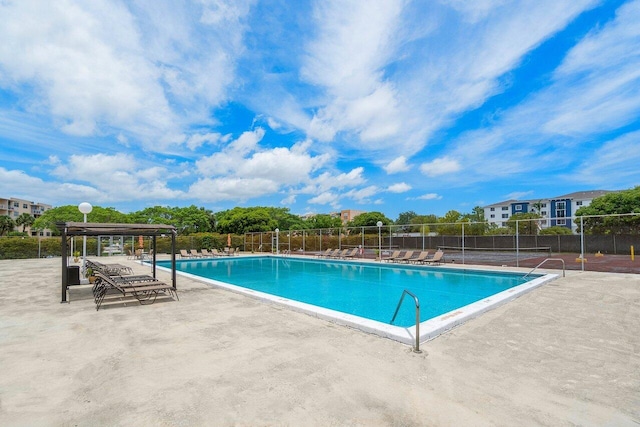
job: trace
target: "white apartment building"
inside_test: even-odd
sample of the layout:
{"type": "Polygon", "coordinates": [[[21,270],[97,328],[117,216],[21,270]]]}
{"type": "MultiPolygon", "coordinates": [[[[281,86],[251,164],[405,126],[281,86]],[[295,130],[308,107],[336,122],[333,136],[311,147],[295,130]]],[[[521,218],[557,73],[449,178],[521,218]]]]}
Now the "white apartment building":
{"type": "MultiPolygon", "coordinates": [[[[21,214],[26,213],[36,218],[42,215],[47,210],[52,209],[51,205],[15,198],[0,198],[0,216],[7,216],[15,221],[21,214]]],[[[29,235],[36,236],[38,231],[33,230],[28,226],[24,229],[29,235]]],[[[43,236],[50,236],[51,234],[50,230],[41,230],[40,234],[43,236]]],[[[17,226],[13,229],[16,231],[22,231],[22,226],[17,226]]]]}
{"type": "Polygon", "coordinates": [[[555,226],[561,226],[569,228],[576,233],[577,227],[571,218],[580,207],[588,206],[594,198],[600,197],[611,192],[606,190],[591,190],[571,193],[547,199],[519,200],[509,200],[494,204],[484,207],[484,217],[490,224],[494,224],[500,227],[504,227],[511,216],[518,213],[527,213],[531,212],[538,213],[543,218],[538,221],[541,229],[555,226]]]}

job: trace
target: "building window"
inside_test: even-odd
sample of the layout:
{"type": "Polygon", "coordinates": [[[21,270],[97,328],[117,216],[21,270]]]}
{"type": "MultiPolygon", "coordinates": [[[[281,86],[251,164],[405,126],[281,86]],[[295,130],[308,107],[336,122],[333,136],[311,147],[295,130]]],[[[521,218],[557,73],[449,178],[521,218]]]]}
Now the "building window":
{"type": "Polygon", "coordinates": [[[495,209],[496,208],[492,207],[491,206],[490,211],[494,212],[492,211],[495,211],[495,209]]]}
{"type": "Polygon", "coordinates": [[[581,206],[583,205],[583,201],[577,201],[576,204],[577,206],[581,206]]]}
{"type": "Polygon", "coordinates": [[[19,208],[19,202],[14,202],[13,206],[14,204],[14,208],[15,207],[19,208]]]}
{"type": "Polygon", "coordinates": [[[509,214],[502,214],[502,218],[509,218],[509,214]]]}
{"type": "Polygon", "coordinates": [[[501,208],[503,209],[501,210],[505,211],[509,209],[507,206],[505,206],[501,208]]]}
{"type": "Polygon", "coordinates": [[[560,201],[556,203],[556,217],[565,217],[566,215],[566,206],[564,201],[560,201]]]}
{"type": "Polygon", "coordinates": [[[566,225],[566,220],[565,219],[561,219],[557,220],[557,226],[562,226],[566,225]]]}
{"type": "Polygon", "coordinates": [[[495,214],[491,214],[490,217],[491,218],[495,218],[495,214]]]}
{"type": "Polygon", "coordinates": [[[28,205],[27,204],[23,204],[23,209],[28,209],[28,205]]]}
{"type": "Polygon", "coordinates": [[[520,205],[515,205],[515,209],[516,211],[520,211],[522,210],[522,206],[520,205]]]}
{"type": "Polygon", "coordinates": [[[545,203],[541,204],[542,209],[543,208],[546,208],[547,207],[546,203],[545,203]]]}
{"type": "Polygon", "coordinates": [[[545,211],[541,211],[541,215],[544,215],[542,216],[547,215],[547,212],[545,211]]]}

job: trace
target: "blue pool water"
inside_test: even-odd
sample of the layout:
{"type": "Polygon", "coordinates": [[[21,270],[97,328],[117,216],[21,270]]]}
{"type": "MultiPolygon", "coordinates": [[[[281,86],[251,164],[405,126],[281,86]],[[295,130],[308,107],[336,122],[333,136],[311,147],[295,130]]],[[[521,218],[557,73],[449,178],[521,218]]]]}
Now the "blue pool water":
{"type": "MultiPolygon", "coordinates": [[[[404,288],[418,295],[421,307],[421,322],[448,312],[524,283],[523,274],[489,272],[469,270],[445,270],[439,267],[429,268],[392,264],[361,263],[269,257],[240,257],[234,258],[177,261],[177,269],[187,273],[302,302],[386,323],[390,322],[404,288]]],[[[398,326],[411,326],[415,324],[415,306],[412,299],[406,297],[394,323],[398,326]]],[[[160,261],[158,265],[170,267],[170,261],[160,261]]]]}

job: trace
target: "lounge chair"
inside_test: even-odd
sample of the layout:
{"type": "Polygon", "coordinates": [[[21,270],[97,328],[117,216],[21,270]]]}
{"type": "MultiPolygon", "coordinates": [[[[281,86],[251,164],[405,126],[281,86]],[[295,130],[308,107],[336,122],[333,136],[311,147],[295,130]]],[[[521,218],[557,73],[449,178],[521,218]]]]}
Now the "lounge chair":
{"type": "Polygon", "coordinates": [[[348,250],[349,249],[342,249],[344,250],[337,249],[335,253],[332,256],[332,258],[342,258],[347,254],[348,250]]]}
{"type": "Polygon", "coordinates": [[[358,254],[358,248],[354,248],[349,252],[347,252],[344,256],[343,254],[343,258],[353,258],[357,256],[358,254]]]}
{"type": "Polygon", "coordinates": [[[204,255],[201,255],[196,249],[192,249],[191,248],[190,253],[192,256],[193,257],[200,258],[204,255]]]}
{"type": "Polygon", "coordinates": [[[191,258],[194,257],[185,250],[185,249],[181,249],[180,252],[181,258],[191,258]]]}
{"type": "Polygon", "coordinates": [[[150,276],[109,276],[99,271],[95,273],[97,278],[93,288],[94,300],[96,304],[96,310],[99,310],[106,297],[114,294],[119,298],[133,297],[141,304],[151,304],[155,302],[159,293],[162,293],[178,299],[177,291],[171,286],[150,276]]]}
{"type": "Polygon", "coordinates": [[[213,256],[216,257],[222,256],[225,255],[221,253],[215,248],[213,248],[212,251],[211,250],[213,256]]]}
{"type": "Polygon", "coordinates": [[[325,252],[318,254],[318,258],[329,257],[333,250],[334,249],[328,248],[325,252]]]}
{"type": "Polygon", "coordinates": [[[422,263],[426,261],[429,255],[429,252],[427,251],[421,251],[418,257],[408,260],[408,262],[417,264],[422,263]]]}
{"type": "Polygon", "coordinates": [[[424,262],[429,264],[438,263],[443,263],[444,261],[443,256],[444,258],[444,252],[441,250],[439,250],[435,252],[434,256],[425,260],[424,262]]]}
{"type": "Polygon", "coordinates": [[[207,257],[209,258],[214,256],[213,254],[208,251],[209,250],[204,248],[200,250],[203,257],[207,257]]]}
{"type": "Polygon", "coordinates": [[[397,262],[399,263],[404,262],[408,262],[413,256],[414,251],[405,251],[407,252],[403,256],[396,259],[392,262],[397,262]]]}
{"type": "Polygon", "coordinates": [[[383,259],[385,261],[389,262],[394,261],[399,258],[400,258],[401,251],[399,250],[397,250],[393,252],[391,256],[388,257],[383,259]]]}
{"type": "Polygon", "coordinates": [[[98,271],[103,273],[107,275],[112,275],[133,274],[133,271],[131,267],[120,264],[115,263],[109,264],[104,264],[96,261],[88,260],[87,259],[86,264],[87,269],[90,268],[94,271],[98,271]]]}

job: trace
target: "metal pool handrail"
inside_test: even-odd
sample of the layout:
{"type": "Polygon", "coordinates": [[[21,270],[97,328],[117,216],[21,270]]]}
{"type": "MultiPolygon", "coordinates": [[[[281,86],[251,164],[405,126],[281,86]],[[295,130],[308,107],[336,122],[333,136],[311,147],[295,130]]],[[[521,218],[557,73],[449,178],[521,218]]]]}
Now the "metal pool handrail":
{"type": "Polygon", "coordinates": [[[532,273],[538,268],[548,261],[561,261],[563,266],[563,277],[565,277],[565,262],[563,259],[559,258],[546,258],[540,263],[525,275],[523,278],[524,279],[532,273]]]}
{"type": "Polygon", "coordinates": [[[411,292],[405,289],[402,294],[392,319],[391,318],[390,325],[394,322],[404,298],[405,294],[409,294],[414,300],[415,305],[416,309],[416,320],[415,339],[415,343],[414,352],[421,353],[420,348],[419,350],[420,338],[419,328],[420,322],[420,307],[419,300],[417,296],[411,292]]]}

